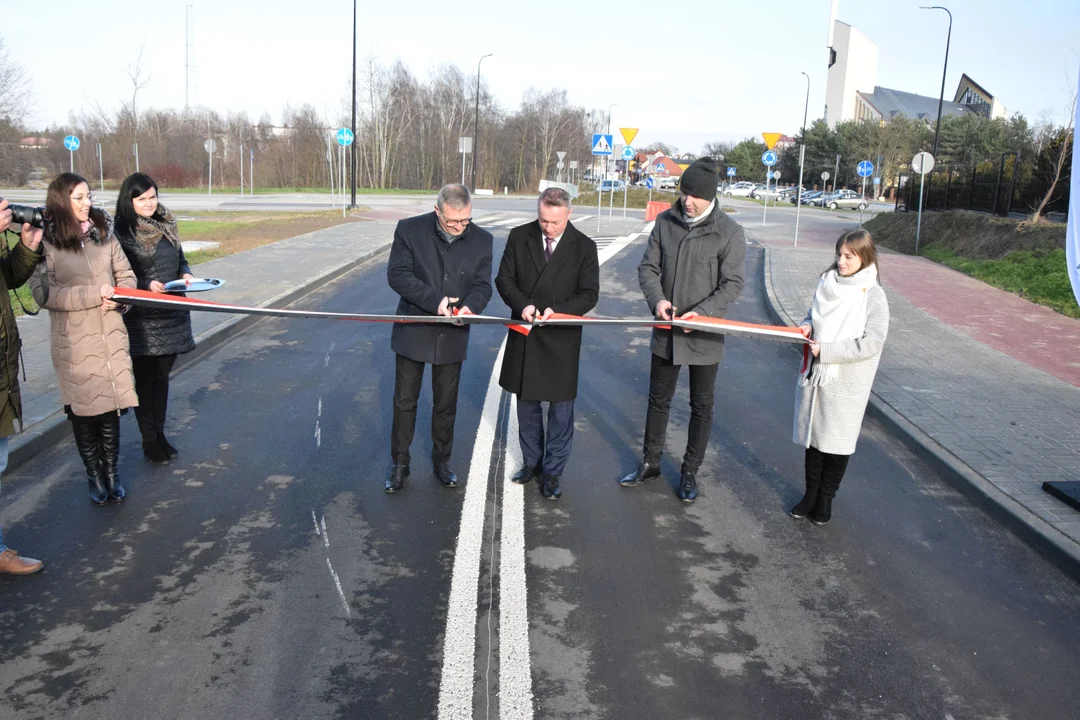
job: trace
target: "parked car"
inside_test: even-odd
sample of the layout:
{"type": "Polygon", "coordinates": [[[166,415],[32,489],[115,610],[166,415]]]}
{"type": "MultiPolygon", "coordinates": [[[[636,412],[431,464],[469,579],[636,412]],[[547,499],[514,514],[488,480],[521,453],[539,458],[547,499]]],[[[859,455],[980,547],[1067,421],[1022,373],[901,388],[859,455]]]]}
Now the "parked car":
{"type": "MultiPolygon", "coordinates": [[[[812,201],[817,200],[823,194],[822,191],[804,191],[802,194],[801,204],[812,204],[812,201]]],[[[793,205],[798,203],[798,193],[792,193],[790,197],[790,201],[793,205]]]]}
{"type": "Polygon", "coordinates": [[[600,188],[601,192],[617,192],[625,190],[625,180],[608,180],[606,179],[601,181],[601,185],[600,188]]]}
{"type": "MultiPolygon", "coordinates": [[[[779,192],[778,200],[788,200],[799,189],[795,186],[788,186],[790,187],[781,188],[779,192]]],[[[805,196],[806,190],[804,187],[803,190],[805,196]]]]}
{"type": "Polygon", "coordinates": [[[754,183],[747,181],[740,181],[728,186],[725,190],[723,194],[730,197],[749,197],[757,185],[754,183]]]}
{"type": "Polygon", "coordinates": [[[760,199],[776,200],[777,201],[784,199],[786,194],[789,190],[788,188],[779,188],[770,185],[767,189],[756,189],[751,196],[760,199]]]}
{"type": "Polygon", "coordinates": [[[868,205],[867,201],[858,193],[849,189],[845,189],[830,193],[822,198],[822,206],[832,209],[865,209],[868,205]]]}
{"type": "Polygon", "coordinates": [[[678,187],[679,177],[669,176],[665,177],[659,178],[656,186],[661,189],[675,189],[678,187]]]}

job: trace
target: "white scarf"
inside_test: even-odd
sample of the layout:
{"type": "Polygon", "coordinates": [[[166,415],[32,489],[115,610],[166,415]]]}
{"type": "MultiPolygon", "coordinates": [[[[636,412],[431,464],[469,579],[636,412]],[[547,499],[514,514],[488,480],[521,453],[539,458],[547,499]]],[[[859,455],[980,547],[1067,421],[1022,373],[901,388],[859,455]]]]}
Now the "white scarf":
{"type": "MultiPolygon", "coordinates": [[[[811,313],[813,328],[812,340],[819,343],[840,342],[862,337],[867,320],[868,290],[878,282],[876,265],[871,265],[848,277],[841,277],[835,269],[825,273],[820,280],[813,298],[811,313]]],[[[826,364],[816,361],[803,363],[801,383],[817,386],[827,385],[839,375],[839,366],[826,364]]]]}
{"type": "Polygon", "coordinates": [[[682,208],[683,217],[689,227],[693,227],[699,224],[711,215],[716,204],[716,200],[713,200],[702,213],[697,216],[692,218],[687,215],[685,211],[685,207],[682,208]]]}

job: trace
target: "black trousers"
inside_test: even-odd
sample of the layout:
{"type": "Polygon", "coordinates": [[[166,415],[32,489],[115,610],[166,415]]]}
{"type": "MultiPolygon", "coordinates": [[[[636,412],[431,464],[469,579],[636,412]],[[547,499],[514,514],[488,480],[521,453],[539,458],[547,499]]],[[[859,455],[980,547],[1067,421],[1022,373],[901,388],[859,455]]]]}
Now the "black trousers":
{"type": "MultiPolygon", "coordinates": [[[[681,471],[685,473],[697,473],[702,463],[711,431],[714,401],[714,387],[719,365],[689,365],[689,382],[691,415],[688,432],[688,440],[681,471]]],[[[651,464],[658,464],[664,449],[671,404],[677,385],[681,367],[652,353],[649,396],[644,443],[644,460],[651,464]]]]}
{"type": "Polygon", "coordinates": [[[171,371],[177,358],[176,354],[155,356],[140,356],[132,358],[135,387],[140,403],[134,410],[142,438],[144,442],[156,442],[158,435],[164,433],[169,391],[169,380],[171,371]]]}
{"type": "Polygon", "coordinates": [[[806,449],[805,456],[805,470],[807,487],[817,486],[819,494],[830,497],[834,497],[844,476],[851,455],[842,455],[825,453],[811,446],[806,449]]]}
{"type": "MultiPolygon", "coordinates": [[[[393,463],[397,465],[408,465],[410,461],[409,449],[414,435],[417,405],[422,385],[425,363],[413,361],[399,354],[396,357],[396,363],[391,451],[393,463]]],[[[457,401],[462,362],[431,365],[433,404],[431,428],[433,462],[448,462],[452,454],[457,401]]]]}
{"type": "Polygon", "coordinates": [[[543,404],[537,401],[523,401],[519,399],[517,403],[517,413],[519,429],[519,441],[525,466],[539,467],[543,474],[561,476],[570,455],[574,431],[574,400],[549,403],[547,418],[547,427],[545,436],[543,404]]]}

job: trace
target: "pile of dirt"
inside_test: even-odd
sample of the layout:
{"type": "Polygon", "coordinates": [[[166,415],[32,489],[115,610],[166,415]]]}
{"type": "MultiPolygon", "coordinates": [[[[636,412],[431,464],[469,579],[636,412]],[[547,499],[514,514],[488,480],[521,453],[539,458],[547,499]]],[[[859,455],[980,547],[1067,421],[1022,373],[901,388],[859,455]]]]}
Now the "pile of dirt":
{"type": "MultiPolygon", "coordinates": [[[[1034,226],[1023,226],[1020,220],[961,210],[952,211],[923,213],[920,241],[920,251],[931,246],[949,250],[963,257],[992,260],[1000,259],[1016,251],[1044,251],[1065,248],[1066,224],[1044,223],[1034,226]]],[[[865,225],[879,245],[907,254],[914,254],[918,213],[912,212],[880,213],[865,225]]]]}

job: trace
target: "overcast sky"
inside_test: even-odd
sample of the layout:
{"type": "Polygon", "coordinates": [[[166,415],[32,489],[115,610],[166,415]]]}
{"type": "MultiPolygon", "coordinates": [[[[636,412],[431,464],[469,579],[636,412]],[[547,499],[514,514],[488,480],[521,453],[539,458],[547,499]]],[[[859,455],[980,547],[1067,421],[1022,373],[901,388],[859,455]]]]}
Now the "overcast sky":
{"type": "MultiPolygon", "coordinates": [[[[659,139],[694,153],[707,141],[739,139],[765,131],[796,132],[802,121],[806,72],[811,76],[810,118],[823,115],[830,0],[774,0],[770,2],[695,0],[669,4],[628,0],[597,10],[589,3],[530,4],[491,0],[457,3],[414,1],[360,3],[358,55],[374,53],[388,63],[399,57],[421,78],[441,63],[452,62],[471,75],[481,54],[495,53],[483,62],[482,75],[503,107],[516,108],[526,87],[565,88],[574,104],[612,110],[612,125],[640,127],[639,146],[659,139]],[[468,9],[455,16],[454,6],[468,9]]],[[[132,89],[126,71],[144,41],[150,81],[140,96],[140,106],[181,108],[185,100],[185,1],[52,0],[48,2],[4,1],[3,36],[14,59],[26,67],[34,86],[35,123],[61,125],[93,103],[116,109],[132,89]]],[[[223,112],[245,111],[253,121],[268,111],[276,123],[284,106],[310,103],[332,120],[337,117],[351,77],[352,3],[347,0],[194,0],[194,103],[223,112]]],[[[945,95],[950,100],[963,71],[1000,99],[1011,112],[1062,123],[1080,72],[1080,0],[949,0],[954,22],[945,95]]],[[[859,29],[880,48],[878,85],[933,96],[939,92],[948,18],[943,12],[917,9],[920,2],[907,0],[841,0],[839,18],[859,29]]]]}

